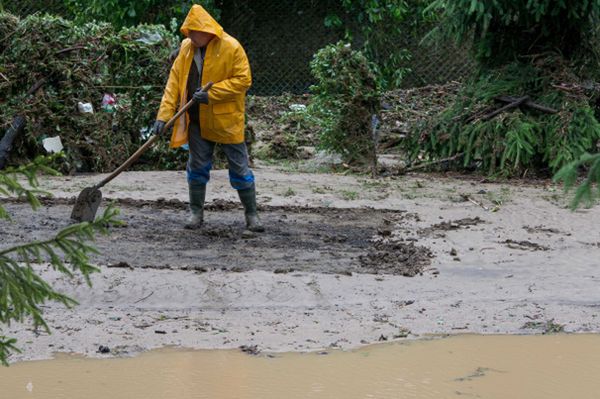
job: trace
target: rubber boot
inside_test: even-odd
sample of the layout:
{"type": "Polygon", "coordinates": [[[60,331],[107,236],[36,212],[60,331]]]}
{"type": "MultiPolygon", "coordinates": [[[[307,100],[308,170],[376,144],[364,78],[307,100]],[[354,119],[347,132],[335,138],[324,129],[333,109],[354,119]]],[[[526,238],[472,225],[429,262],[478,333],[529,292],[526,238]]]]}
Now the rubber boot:
{"type": "Polygon", "coordinates": [[[202,227],[204,219],[204,206],[206,190],[206,185],[198,184],[189,184],[189,201],[190,215],[188,221],[184,227],[187,229],[198,229],[202,227]]]}
{"type": "Polygon", "coordinates": [[[242,190],[238,190],[238,192],[241,202],[244,207],[246,224],[247,229],[253,232],[264,232],[265,229],[261,223],[257,213],[256,196],[256,192],[254,187],[242,190]]]}

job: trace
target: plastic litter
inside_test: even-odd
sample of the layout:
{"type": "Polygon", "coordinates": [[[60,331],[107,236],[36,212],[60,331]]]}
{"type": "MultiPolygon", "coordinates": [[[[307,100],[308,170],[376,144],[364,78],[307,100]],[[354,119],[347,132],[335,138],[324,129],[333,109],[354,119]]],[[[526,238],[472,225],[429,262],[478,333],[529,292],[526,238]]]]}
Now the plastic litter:
{"type": "Polygon", "coordinates": [[[54,136],[56,137],[51,137],[43,139],[42,142],[44,149],[49,153],[57,153],[63,150],[63,145],[59,136],[54,136]]]}
{"type": "Polygon", "coordinates": [[[116,112],[116,99],[113,95],[106,93],[105,93],[103,97],[101,105],[101,109],[105,112],[112,113],[116,112]]]}
{"type": "Polygon", "coordinates": [[[151,126],[146,126],[148,127],[144,127],[139,130],[140,136],[142,140],[146,140],[153,134],[153,130],[151,126]]]}
{"type": "Polygon", "coordinates": [[[140,42],[145,44],[152,45],[160,43],[163,39],[161,35],[159,33],[155,32],[144,32],[144,33],[140,38],[136,39],[136,42],[140,42]]]}
{"type": "Polygon", "coordinates": [[[88,103],[78,102],[77,106],[80,113],[89,113],[93,114],[95,112],[91,103],[88,103]]]}

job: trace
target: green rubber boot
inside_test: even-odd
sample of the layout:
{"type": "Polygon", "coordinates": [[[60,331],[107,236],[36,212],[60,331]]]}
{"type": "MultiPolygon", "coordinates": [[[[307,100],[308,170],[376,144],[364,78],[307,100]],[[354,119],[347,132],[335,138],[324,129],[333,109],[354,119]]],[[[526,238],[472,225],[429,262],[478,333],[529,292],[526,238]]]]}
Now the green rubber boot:
{"type": "Polygon", "coordinates": [[[198,229],[202,227],[204,219],[204,206],[206,191],[206,185],[198,184],[189,184],[189,200],[190,216],[187,223],[183,226],[187,229],[198,229]]]}
{"type": "Polygon", "coordinates": [[[257,213],[256,196],[256,192],[254,187],[242,190],[238,190],[239,197],[244,207],[246,224],[247,229],[253,232],[263,232],[265,231],[264,227],[261,223],[257,213]]]}

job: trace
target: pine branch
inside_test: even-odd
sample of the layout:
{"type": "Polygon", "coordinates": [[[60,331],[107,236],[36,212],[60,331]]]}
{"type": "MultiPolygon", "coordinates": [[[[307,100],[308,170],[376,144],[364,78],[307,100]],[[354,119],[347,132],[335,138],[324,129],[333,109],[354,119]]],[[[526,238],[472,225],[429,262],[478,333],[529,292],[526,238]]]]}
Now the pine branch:
{"type": "MultiPolygon", "coordinates": [[[[26,317],[31,317],[34,325],[50,332],[39,305],[49,301],[59,302],[68,308],[77,305],[77,301],[63,294],[57,292],[33,269],[32,264],[46,262],[55,270],[70,277],[74,277],[77,273],[84,277],[88,285],[91,285],[90,275],[99,270],[90,263],[89,255],[99,252],[93,247],[85,242],[93,240],[95,233],[108,234],[107,226],[118,223],[115,219],[119,211],[110,205],[101,217],[90,223],[86,222],[70,226],[59,232],[54,238],[43,241],[29,243],[5,249],[0,252],[0,324],[10,325],[11,321],[23,322],[26,317]]],[[[0,341],[0,363],[6,363],[6,353],[11,349],[0,341]]]]}
{"type": "MultiPolygon", "coordinates": [[[[77,304],[76,300],[54,290],[33,268],[32,264],[48,263],[53,269],[66,276],[73,277],[78,274],[84,277],[88,285],[91,285],[90,275],[99,270],[90,263],[90,255],[98,253],[97,248],[87,243],[93,241],[96,234],[108,234],[108,226],[119,224],[116,218],[119,211],[110,205],[101,217],[92,222],[86,222],[69,226],[60,231],[51,239],[28,243],[8,248],[0,249],[0,363],[7,365],[9,353],[18,351],[15,339],[2,335],[2,325],[10,325],[11,321],[23,322],[30,317],[34,325],[50,332],[50,328],[44,320],[41,305],[49,301],[58,302],[69,308],[77,304]]],[[[42,157],[28,165],[0,172],[0,193],[25,195],[33,209],[41,205],[35,194],[43,191],[37,189],[38,183],[36,173],[42,171],[53,174],[57,173],[47,166],[50,158],[42,157]],[[18,175],[25,176],[32,188],[25,188],[17,180],[18,175]]],[[[9,218],[4,209],[0,205],[0,217],[9,218]]]]}
{"type": "MultiPolygon", "coordinates": [[[[61,153],[50,156],[41,156],[36,158],[32,163],[18,167],[8,168],[0,172],[0,195],[8,196],[13,195],[20,197],[25,197],[34,210],[41,206],[37,196],[42,195],[50,196],[50,193],[43,190],[37,189],[39,184],[37,176],[41,171],[50,175],[58,175],[58,172],[46,165],[57,159],[63,157],[61,153]],[[28,183],[31,188],[24,187],[18,180],[18,176],[23,176],[27,178],[28,183]]],[[[6,211],[0,203],[0,219],[10,219],[10,215],[6,211]]]]}
{"type": "Polygon", "coordinates": [[[558,171],[554,177],[555,182],[563,181],[565,193],[571,191],[575,186],[577,182],[578,172],[581,167],[589,165],[589,170],[587,176],[576,189],[575,194],[570,205],[571,209],[574,210],[580,206],[583,201],[588,206],[592,206],[598,197],[600,197],[600,186],[594,194],[593,184],[600,185],[600,154],[584,154],[578,160],[566,165],[558,171]]]}

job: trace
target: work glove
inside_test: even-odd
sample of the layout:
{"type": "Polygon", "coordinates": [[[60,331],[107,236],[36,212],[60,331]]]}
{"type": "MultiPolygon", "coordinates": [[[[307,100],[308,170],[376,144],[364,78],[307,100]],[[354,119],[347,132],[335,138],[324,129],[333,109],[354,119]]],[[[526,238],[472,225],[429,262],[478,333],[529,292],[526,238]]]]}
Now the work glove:
{"type": "Polygon", "coordinates": [[[160,120],[156,120],[153,126],[152,131],[154,135],[157,135],[161,133],[166,123],[165,122],[160,120]]]}
{"type": "Polygon", "coordinates": [[[193,99],[199,103],[202,104],[208,104],[209,101],[208,92],[204,91],[200,88],[198,88],[193,95],[193,99]]]}

